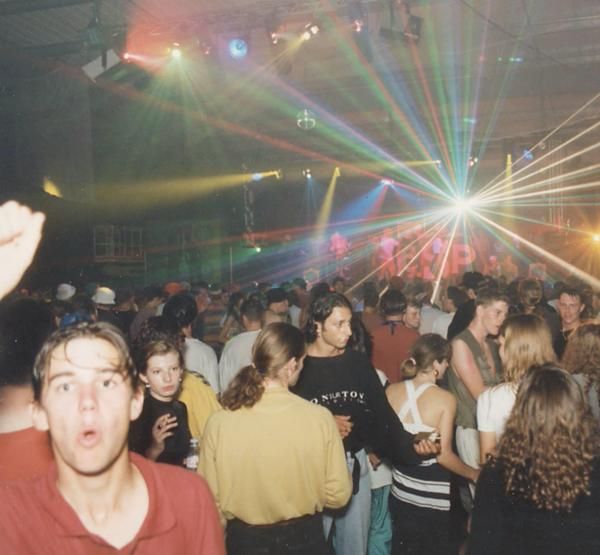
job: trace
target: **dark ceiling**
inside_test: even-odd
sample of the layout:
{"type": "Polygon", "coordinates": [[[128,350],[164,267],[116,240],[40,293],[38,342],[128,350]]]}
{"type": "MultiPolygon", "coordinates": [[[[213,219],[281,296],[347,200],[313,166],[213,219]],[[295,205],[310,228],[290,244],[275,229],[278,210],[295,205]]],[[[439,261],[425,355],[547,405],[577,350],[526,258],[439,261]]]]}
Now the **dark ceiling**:
{"type": "MultiPolygon", "coordinates": [[[[12,106],[1,103],[2,96],[14,93],[33,74],[52,72],[56,67],[67,68],[87,80],[80,68],[89,63],[100,64],[101,54],[112,49],[120,55],[134,37],[187,41],[192,37],[209,37],[218,48],[225,36],[244,35],[251,44],[248,68],[239,71],[218,51],[211,71],[197,86],[198,106],[186,113],[197,128],[208,128],[227,142],[231,136],[237,141],[225,146],[233,152],[256,149],[256,158],[271,157],[275,164],[284,152],[287,160],[309,158],[315,152],[335,160],[354,157],[347,145],[355,131],[365,137],[358,158],[368,149],[399,147],[394,155],[419,159],[419,153],[405,136],[407,127],[417,129],[435,114],[447,140],[460,109],[459,124],[475,105],[473,141],[499,146],[503,138],[551,130],[600,91],[600,2],[596,0],[407,0],[97,0],[0,0],[0,73],[3,82],[0,107],[12,106]],[[309,21],[319,21],[324,31],[296,51],[284,73],[266,34],[267,25],[275,19],[295,37],[309,21]],[[319,140],[298,131],[296,116],[304,107],[315,111],[323,133],[319,140]],[[407,29],[407,14],[422,19],[420,42],[413,39],[390,40],[385,29],[407,29]],[[362,11],[366,26],[360,41],[349,24],[356,10],[362,11]]],[[[119,64],[96,80],[98,88],[114,92],[113,81],[148,89],[147,75],[128,64],[119,64]]],[[[117,104],[103,103],[99,109],[105,119],[129,106],[120,100],[117,104]]],[[[598,115],[598,103],[581,117],[582,122],[598,115]]],[[[432,123],[428,122],[432,146],[440,143],[432,123]]]]}

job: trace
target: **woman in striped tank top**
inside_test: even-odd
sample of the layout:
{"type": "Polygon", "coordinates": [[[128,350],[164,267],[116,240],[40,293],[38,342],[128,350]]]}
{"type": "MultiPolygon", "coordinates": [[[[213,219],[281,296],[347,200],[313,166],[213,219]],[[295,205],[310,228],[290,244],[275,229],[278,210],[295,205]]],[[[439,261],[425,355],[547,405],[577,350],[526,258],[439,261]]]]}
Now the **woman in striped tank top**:
{"type": "Polygon", "coordinates": [[[403,382],[391,385],[387,390],[388,399],[406,430],[414,434],[422,432],[434,434],[441,443],[441,453],[435,458],[426,460],[416,466],[396,466],[393,470],[393,482],[390,500],[390,506],[393,522],[393,534],[392,555],[403,554],[414,554],[425,555],[447,553],[450,501],[450,471],[475,482],[480,471],[464,464],[452,450],[452,446],[456,401],[452,394],[437,386],[436,381],[442,378],[447,368],[451,353],[451,347],[448,341],[436,334],[425,334],[412,346],[410,358],[404,362],[402,370],[407,379],[403,382]]]}

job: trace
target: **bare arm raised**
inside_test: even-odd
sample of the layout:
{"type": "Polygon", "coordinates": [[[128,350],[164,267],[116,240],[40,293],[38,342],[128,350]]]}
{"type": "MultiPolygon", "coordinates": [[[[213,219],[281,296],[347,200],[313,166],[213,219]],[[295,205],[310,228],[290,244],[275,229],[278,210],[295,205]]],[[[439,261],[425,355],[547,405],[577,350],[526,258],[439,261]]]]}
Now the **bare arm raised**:
{"type": "Polygon", "coordinates": [[[0,298],[4,297],[16,286],[31,263],[40,241],[45,215],[39,212],[32,212],[30,208],[14,201],[10,201],[0,206],[0,269],[0,298]]]}

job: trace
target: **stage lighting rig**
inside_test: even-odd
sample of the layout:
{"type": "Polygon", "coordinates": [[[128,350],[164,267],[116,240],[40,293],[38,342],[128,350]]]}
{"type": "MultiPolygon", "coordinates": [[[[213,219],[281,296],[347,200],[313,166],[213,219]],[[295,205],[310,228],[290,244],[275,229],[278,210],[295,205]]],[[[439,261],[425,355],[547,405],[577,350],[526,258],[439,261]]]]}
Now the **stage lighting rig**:
{"type": "Polygon", "coordinates": [[[276,45],[284,38],[282,34],[282,27],[280,19],[277,13],[273,13],[266,19],[265,24],[266,31],[270,41],[272,45],[276,45]]]}
{"type": "Polygon", "coordinates": [[[314,36],[318,34],[320,30],[319,24],[313,22],[309,22],[304,26],[304,30],[301,35],[302,41],[308,41],[314,36]]]}
{"type": "Polygon", "coordinates": [[[479,158],[477,156],[473,155],[474,156],[470,156],[468,160],[468,166],[469,168],[473,168],[479,162],[479,158]]]}
{"type": "Polygon", "coordinates": [[[312,178],[312,174],[310,168],[306,168],[302,170],[302,174],[306,179],[310,179],[312,178]]]}
{"type": "Polygon", "coordinates": [[[404,17],[398,18],[401,21],[397,21],[396,7],[396,0],[388,0],[389,27],[382,26],[380,29],[380,34],[383,38],[391,40],[401,40],[408,42],[418,43],[421,37],[422,27],[424,19],[411,13],[411,0],[405,0],[402,4],[405,13],[404,17]]]}
{"type": "Polygon", "coordinates": [[[182,56],[182,51],[181,46],[179,43],[175,42],[169,49],[169,53],[173,59],[179,60],[182,56]]]}

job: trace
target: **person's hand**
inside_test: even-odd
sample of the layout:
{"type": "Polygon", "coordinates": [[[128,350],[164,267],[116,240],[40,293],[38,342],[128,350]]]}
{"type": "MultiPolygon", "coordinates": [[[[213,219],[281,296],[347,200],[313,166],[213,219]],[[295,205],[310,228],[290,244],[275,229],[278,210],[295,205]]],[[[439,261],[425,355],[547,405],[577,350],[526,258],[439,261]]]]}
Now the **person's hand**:
{"type": "Polygon", "coordinates": [[[160,454],[164,451],[166,439],[174,435],[173,429],[178,426],[176,417],[169,414],[166,414],[159,417],[154,424],[152,430],[152,444],[146,453],[147,457],[153,460],[156,460],[160,454]]]}
{"type": "Polygon", "coordinates": [[[381,463],[381,459],[374,453],[369,451],[368,456],[369,460],[373,468],[373,470],[377,470],[381,463]]]}
{"type": "Polygon", "coordinates": [[[350,419],[350,416],[334,415],[334,418],[336,422],[341,438],[344,439],[349,435],[352,429],[353,425],[350,419]]]}
{"type": "Polygon", "coordinates": [[[40,241],[45,215],[39,212],[32,212],[30,208],[14,201],[10,201],[0,206],[0,298],[4,297],[16,286],[31,263],[40,241]]]}
{"type": "Polygon", "coordinates": [[[431,457],[439,455],[441,451],[441,446],[439,443],[428,440],[423,440],[414,444],[414,448],[417,453],[422,456],[431,456],[431,457]]]}

